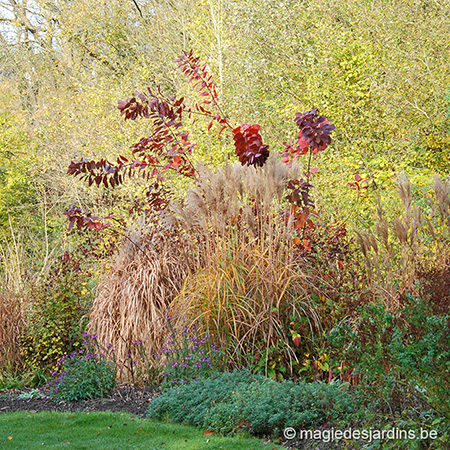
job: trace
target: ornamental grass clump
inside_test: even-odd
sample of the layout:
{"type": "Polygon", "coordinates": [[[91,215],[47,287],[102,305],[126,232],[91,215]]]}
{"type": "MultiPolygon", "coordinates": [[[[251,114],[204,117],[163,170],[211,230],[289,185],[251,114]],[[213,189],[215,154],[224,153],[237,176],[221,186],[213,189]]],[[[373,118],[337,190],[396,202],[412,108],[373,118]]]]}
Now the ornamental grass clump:
{"type": "Polygon", "coordinates": [[[116,383],[116,370],[114,362],[109,359],[105,353],[99,353],[100,348],[96,340],[98,336],[84,333],[86,339],[84,342],[85,347],[68,355],[64,355],[62,359],[57,363],[60,367],[60,371],[56,370],[51,373],[55,378],[48,383],[44,390],[48,397],[55,400],[72,401],[99,398],[103,397],[109,393],[116,383]]]}
{"type": "Polygon", "coordinates": [[[15,372],[21,369],[23,363],[21,353],[20,339],[26,327],[26,317],[25,313],[27,301],[25,298],[5,289],[0,292],[0,341],[2,344],[0,351],[0,371],[8,371],[15,372]]]}
{"type": "Polygon", "coordinates": [[[120,251],[116,254],[109,271],[99,282],[98,297],[94,300],[89,316],[89,325],[91,332],[96,333],[100,344],[104,347],[109,343],[113,345],[117,362],[122,369],[128,366],[128,370],[120,370],[117,377],[122,381],[142,381],[134,379],[136,374],[130,365],[130,352],[140,367],[158,367],[158,362],[152,357],[160,350],[166,339],[164,327],[166,318],[169,313],[169,305],[181,287],[184,280],[190,272],[189,265],[189,257],[181,245],[177,245],[153,235],[144,227],[139,228],[139,223],[127,230],[120,251]],[[143,341],[138,347],[132,344],[138,340],[143,341]]]}
{"type": "MultiPolygon", "coordinates": [[[[274,373],[268,356],[273,348],[281,349],[281,363],[276,363],[286,376],[292,376],[300,364],[299,353],[292,341],[290,325],[293,321],[302,323],[302,351],[312,351],[314,336],[321,336],[325,321],[329,319],[321,310],[315,299],[326,297],[331,290],[328,283],[321,283],[321,275],[326,268],[317,268],[310,258],[301,257],[303,250],[296,246],[295,241],[301,232],[289,211],[286,186],[289,179],[298,177],[300,169],[296,164],[289,167],[271,156],[263,167],[247,167],[237,164],[212,172],[203,168],[197,186],[188,193],[183,203],[173,203],[163,217],[167,224],[176,228],[197,245],[192,250],[200,262],[198,270],[189,275],[171,305],[174,323],[190,320],[194,323],[202,323],[219,346],[225,350],[231,366],[239,368],[253,364],[255,358],[264,359],[263,370],[265,374],[274,373]]],[[[328,259],[329,264],[336,264],[336,254],[328,259]]]]}

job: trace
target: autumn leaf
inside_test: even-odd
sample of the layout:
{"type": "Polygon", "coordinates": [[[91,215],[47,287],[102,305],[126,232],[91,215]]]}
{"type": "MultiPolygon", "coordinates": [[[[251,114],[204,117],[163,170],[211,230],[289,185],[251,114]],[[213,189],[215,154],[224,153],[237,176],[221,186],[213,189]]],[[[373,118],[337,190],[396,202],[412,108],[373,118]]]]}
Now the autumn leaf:
{"type": "Polygon", "coordinates": [[[172,167],[176,167],[180,166],[181,162],[181,157],[179,156],[175,156],[173,161],[172,163],[172,167]]]}

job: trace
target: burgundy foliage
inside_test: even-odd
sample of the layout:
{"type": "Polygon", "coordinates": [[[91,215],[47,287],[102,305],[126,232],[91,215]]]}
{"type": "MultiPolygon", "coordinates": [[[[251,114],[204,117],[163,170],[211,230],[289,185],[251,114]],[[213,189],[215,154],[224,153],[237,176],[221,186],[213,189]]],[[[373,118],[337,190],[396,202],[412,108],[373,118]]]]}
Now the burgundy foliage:
{"type": "Polygon", "coordinates": [[[193,55],[193,49],[188,52],[184,51],[182,55],[177,58],[177,62],[179,67],[182,72],[197,91],[202,100],[201,104],[195,103],[193,108],[186,107],[186,111],[190,118],[195,114],[203,115],[211,119],[208,126],[208,131],[212,128],[214,121],[222,125],[219,135],[226,128],[233,129],[223,113],[219,103],[219,98],[216,85],[211,74],[209,74],[206,64],[200,64],[200,58],[193,55]],[[216,113],[211,110],[211,107],[215,107],[216,113]]]}
{"type": "Polygon", "coordinates": [[[371,179],[372,178],[369,178],[362,180],[362,178],[359,174],[355,174],[355,182],[351,182],[347,183],[347,187],[348,186],[352,189],[357,190],[357,195],[361,195],[362,189],[368,189],[369,184],[368,184],[371,179]]]}
{"type": "Polygon", "coordinates": [[[98,217],[94,216],[89,212],[85,212],[80,208],[71,206],[68,210],[64,212],[64,215],[68,216],[69,222],[68,230],[70,230],[76,225],[77,231],[94,230],[100,230],[106,227],[110,227],[110,223],[101,222],[107,219],[111,218],[111,216],[107,216],[101,219],[98,217]]]}
{"type": "Polygon", "coordinates": [[[235,151],[241,164],[244,165],[263,166],[269,156],[269,145],[263,145],[261,134],[259,134],[260,126],[256,124],[255,125],[243,124],[233,130],[235,145],[235,151]]]}
{"type": "Polygon", "coordinates": [[[305,155],[310,151],[313,156],[317,156],[318,152],[325,150],[331,143],[331,132],[336,128],[323,116],[319,116],[316,108],[303,114],[297,112],[295,121],[299,129],[297,141],[293,142],[292,137],[289,142],[284,142],[283,162],[291,164],[293,159],[297,158],[300,155],[305,155]]]}

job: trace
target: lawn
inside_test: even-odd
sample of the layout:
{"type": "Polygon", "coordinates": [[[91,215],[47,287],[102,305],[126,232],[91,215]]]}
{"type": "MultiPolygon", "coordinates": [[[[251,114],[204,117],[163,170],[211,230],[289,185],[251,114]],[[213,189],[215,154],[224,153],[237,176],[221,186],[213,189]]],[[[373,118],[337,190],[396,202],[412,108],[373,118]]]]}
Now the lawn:
{"type": "Polygon", "coordinates": [[[263,450],[282,449],[283,447],[270,443],[265,443],[258,439],[241,436],[231,437],[203,434],[205,430],[201,430],[193,427],[159,422],[141,418],[127,413],[95,412],[59,413],[51,412],[21,413],[0,414],[0,449],[32,450],[45,448],[58,449],[121,450],[132,449],[159,450],[163,449],[182,450],[206,449],[211,450],[263,450]]]}

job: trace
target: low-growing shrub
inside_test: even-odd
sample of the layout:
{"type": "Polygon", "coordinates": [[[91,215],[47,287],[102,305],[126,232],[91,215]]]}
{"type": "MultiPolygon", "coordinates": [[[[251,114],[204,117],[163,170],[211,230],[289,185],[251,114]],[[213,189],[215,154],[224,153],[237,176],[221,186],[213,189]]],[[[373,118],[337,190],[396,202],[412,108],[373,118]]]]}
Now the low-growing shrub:
{"type": "Polygon", "coordinates": [[[303,428],[322,425],[326,422],[334,422],[347,423],[354,408],[352,397],[345,385],[338,383],[313,382],[313,383],[286,381],[280,382],[243,370],[230,373],[217,373],[208,378],[201,378],[195,381],[166,390],[161,396],[152,400],[147,415],[152,418],[162,418],[167,416],[174,421],[193,425],[210,430],[226,433],[246,430],[254,434],[278,435],[285,427],[303,428]]]}
{"type": "Polygon", "coordinates": [[[96,343],[96,336],[94,335],[85,341],[86,347],[78,351],[74,351],[70,355],[66,355],[57,363],[62,367],[60,372],[55,370],[52,374],[55,378],[47,384],[45,391],[48,396],[56,400],[75,401],[87,399],[100,398],[108,394],[115,385],[116,381],[116,372],[114,362],[108,360],[105,354],[94,352],[99,349],[96,343]]]}

